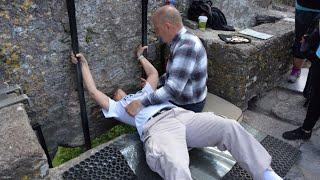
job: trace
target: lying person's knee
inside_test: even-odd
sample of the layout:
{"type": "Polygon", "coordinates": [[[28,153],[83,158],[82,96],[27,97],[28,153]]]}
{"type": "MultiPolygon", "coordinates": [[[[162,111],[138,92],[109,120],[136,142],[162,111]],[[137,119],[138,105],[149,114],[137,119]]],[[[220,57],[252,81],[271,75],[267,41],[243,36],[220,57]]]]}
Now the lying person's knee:
{"type": "Polygon", "coordinates": [[[230,131],[240,128],[241,126],[236,120],[230,119],[226,119],[226,122],[225,120],[224,125],[225,129],[230,131]]]}

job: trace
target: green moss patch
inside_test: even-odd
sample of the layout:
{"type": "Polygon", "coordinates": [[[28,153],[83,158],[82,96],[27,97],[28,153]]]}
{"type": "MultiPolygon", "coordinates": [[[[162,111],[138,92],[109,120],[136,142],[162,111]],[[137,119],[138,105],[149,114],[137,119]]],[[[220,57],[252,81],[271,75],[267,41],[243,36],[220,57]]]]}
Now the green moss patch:
{"type": "MultiPolygon", "coordinates": [[[[114,127],[104,134],[96,138],[92,141],[92,146],[93,148],[104,143],[113,139],[121,135],[129,133],[133,133],[137,130],[133,127],[126,125],[122,124],[114,127]]],[[[75,158],[84,152],[84,149],[80,147],[71,148],[58,146],[58,150],[53,160],[53,167],[56,167],[71,159],[75,158]]]]}

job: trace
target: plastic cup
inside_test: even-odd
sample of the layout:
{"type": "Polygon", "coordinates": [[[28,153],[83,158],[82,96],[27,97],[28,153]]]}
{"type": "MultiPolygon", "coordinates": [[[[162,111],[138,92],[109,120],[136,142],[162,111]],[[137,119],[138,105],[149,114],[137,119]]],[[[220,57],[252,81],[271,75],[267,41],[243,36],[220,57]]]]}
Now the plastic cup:
{"type": "Polygon", "coordinates": [[[207,16],[199,16],[198,19],[199,20],[198,23],[199,29],[204,31],[206,28],[206,26],[208,18],[207,16]]]}

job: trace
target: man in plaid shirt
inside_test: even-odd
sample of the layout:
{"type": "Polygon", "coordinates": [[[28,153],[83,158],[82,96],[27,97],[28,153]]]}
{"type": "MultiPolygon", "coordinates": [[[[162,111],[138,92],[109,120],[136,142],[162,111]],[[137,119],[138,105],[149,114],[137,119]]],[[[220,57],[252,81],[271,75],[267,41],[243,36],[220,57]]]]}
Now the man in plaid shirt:
{"type": "MultiPolygon", "coordinates": [[[[168,5],[160,8],[155,12],[152,18],[152,21],[154,25],[156,35],[162,39],[162,41],[170,45],[170,56],[166,68],[166,73],[160,78],[159,85],[162,86],[153,93],[146,97],[141,101],[137,100],[129,104],[126,109],[129,114],[133,116],[137,114],[142,106],[146,107],[150,105],[158,104],[169,101],[185,109],[194,111],[195,112],[201,112],[204,106],[207,93],[207,88],[206,84],[207,76],[207,56],[206,51],[200,39],[193,34],[188,32],[184,26],[183,27],[182,19],[178,10],[172,6],[168,5]]],[[[145,58],[142,54],[146,47],[138,47],[137,56],[139,60],[145,58]]]]}

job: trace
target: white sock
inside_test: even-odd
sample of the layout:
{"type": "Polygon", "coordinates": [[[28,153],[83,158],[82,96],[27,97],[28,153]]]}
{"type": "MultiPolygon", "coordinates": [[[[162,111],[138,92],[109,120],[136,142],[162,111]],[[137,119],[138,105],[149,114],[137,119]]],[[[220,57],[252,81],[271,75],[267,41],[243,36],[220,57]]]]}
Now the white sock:
{"type": "Polygon", "coordinates": [[[272,170],[268,170],[268,169],[264,171],[264,180],[283,180],[281,177],[272,170]]]}

